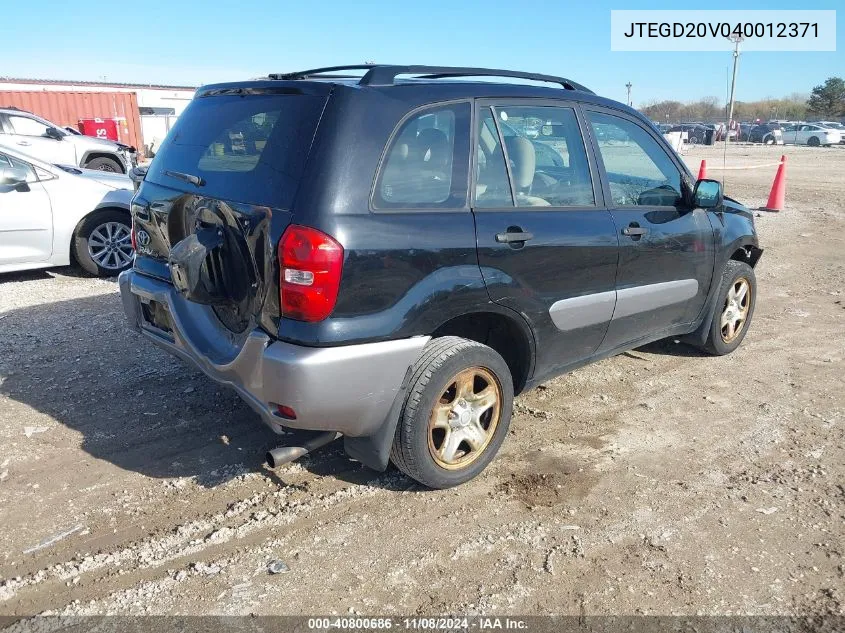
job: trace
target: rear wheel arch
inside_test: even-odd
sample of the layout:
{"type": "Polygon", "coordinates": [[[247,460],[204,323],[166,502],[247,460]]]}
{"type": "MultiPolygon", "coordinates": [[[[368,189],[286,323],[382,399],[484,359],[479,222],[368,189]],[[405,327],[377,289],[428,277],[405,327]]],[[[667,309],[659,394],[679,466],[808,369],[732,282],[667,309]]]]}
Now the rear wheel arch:
{"type": "Polygon", "coordinates": [[[534,337],[528,323],[518,313],[502,308],[464,314],[447,320],[432,333],[432,338],[455,336],[487,345],[501,355],[511,372],[515,394],[520,393],[525,387],[533,373],[536,354],[534,337]]]}

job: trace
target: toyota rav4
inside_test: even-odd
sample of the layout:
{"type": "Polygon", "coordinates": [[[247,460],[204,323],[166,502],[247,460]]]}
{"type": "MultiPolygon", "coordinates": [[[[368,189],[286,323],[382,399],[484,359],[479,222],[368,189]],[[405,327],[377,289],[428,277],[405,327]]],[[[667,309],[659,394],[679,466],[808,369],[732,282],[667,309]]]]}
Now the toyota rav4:
{"type": "Polygon", "coordinates": [[[507,435],[514,395],[576,367],[664,337],[678,337],[718,356],[736,350],[749,329],[757,294],[754,267],[761,255],[751,213],[709,179],[696,182],[683,162],[642,114],[562,77],[476,68],[371,65],[327,68],[202,87],[163,143],[132,203],[135,266],[119,277],[123,303],[132,326],[157,345],[196,365],[212,379],[234,388],[275,432],[309,431],[305,440],[269,452],[271,466],[290,460],[342,435],[347,454],[380,471],[390,462],[427,487],[450,487],[475,477],[492,459],[507,435]]]}

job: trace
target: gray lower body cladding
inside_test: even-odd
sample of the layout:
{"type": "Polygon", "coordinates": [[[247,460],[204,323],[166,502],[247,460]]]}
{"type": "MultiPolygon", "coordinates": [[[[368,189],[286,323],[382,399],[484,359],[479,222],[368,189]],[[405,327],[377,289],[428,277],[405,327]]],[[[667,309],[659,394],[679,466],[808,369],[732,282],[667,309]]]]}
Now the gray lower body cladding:
{"type": "Polygon", "coordinates": [[[218,383],[232,387],[260,415],[262,420],[276,432],[281,433],[284,427],[322,431],[336,431],[351,437],[364,437],[376,433],[387,418],[408,368],[416,361],[430,337],[419,337],[383,342],[321,348],[299,346],[275,340],[258,327],[239,339],[224,333],[209,307],[187,301],[169,284],[129,270],[120,276],[119,282],[123,306],[132,327],[160,347],[193,364],[218,383]],[[149,322],[142,306],[153,302],[166,309],[169,331],[149,322]],[[289,406],[296,414],[295,420],[278,415],[277,405],[289,406]]]}
{"type": "Polygon", "coordinates": [[[685,279],[638,286],[569,298],[555,302],[549,309],[550,315],[556,327],[563,331],[573,330],[644,312],[687,301],[696,296],[699,286],[698,281],[694,279],[685,279]]]}

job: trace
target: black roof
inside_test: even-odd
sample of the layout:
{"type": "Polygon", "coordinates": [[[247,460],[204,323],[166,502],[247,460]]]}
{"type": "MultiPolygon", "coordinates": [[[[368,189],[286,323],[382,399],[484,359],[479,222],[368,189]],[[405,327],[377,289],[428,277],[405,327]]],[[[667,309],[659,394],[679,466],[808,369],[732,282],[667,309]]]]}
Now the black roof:
{"type": "Polygon", "coordinates": [[[403,99],[421,105],[437,100],[484,98],[527,98],[575,101],[603,106],[622,111],[647,121],[643,115],[625,104],[598,95],[577,83],[561,77],[491,69],[471,69],[459,67],[358,65],[354,66],[340,66],[271,75],[267,78],[207,85],[197,89],[196,97],[231,94],[238,95],[257,93],[293,93],[319,95],[327,95],[333,90],[379,92],[396,96],[395,91],[400,91],[403,99]],[[526,83],[483,81],[477,77],[499,77],[556,83],[560,87],[526,83]],[[408,79],[397,78],[403,74],[412,74],[408,79]]]}
{"type": "Polygon", "coordinates": [[[423,65],[387,65],[365,64],[361,65],[336,66],[319,68],[280,74],[276,73],[268,75],[270,79],[277,80],[326,79],[354,79],[357,75],[341,74],[351,70],[367,70],[359,80],[359,85],[370,86],[395,85],[398,75],[413,75],[418,79],[434,79],[476,77],[492,77],[513,78],[558,84],[568,90],[576,90],[591,93],[589,89],[584,86],[566,78],[556,76],[518,71],[472,67],[428,66],[423,65]]]}

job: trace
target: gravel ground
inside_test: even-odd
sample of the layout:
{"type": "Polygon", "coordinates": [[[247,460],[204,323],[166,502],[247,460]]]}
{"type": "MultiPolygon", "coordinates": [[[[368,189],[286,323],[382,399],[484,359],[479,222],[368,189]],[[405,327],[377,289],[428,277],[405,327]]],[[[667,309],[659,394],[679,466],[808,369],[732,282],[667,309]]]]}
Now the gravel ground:
{"type": "MultiPolygon", "coordinates": [[[[426,491],[393,470],[378,475],[347,459],[338,445],[271,473],[260,462],[275,438],[238,398],[126,329],[115,282],[81,277],[69,269],[0,276],[0,614],[444,614],[845,614],[843,603],[845,480],[843,359],[845,355],[845,206],[842,201],[845,149],[731,147],[727,165],[754,165],[789,155],[787,210],[756,218],[765,252],[757,269],[760,293],[750,333],[736,354],[712,359],[672,340],[654,344],[562,376],[517,399],[511,433],[497,461],[478,479],[453,491],[426,491]],[[268,562],[284,560],[288,573],[268,574],[268,562]]],[[[764,204],[775,169],[725,171],[728,193],[754,207],[764,204]]],[[[697,148],[686,157],[694,168],[706,157],[713,177],[723,155],[717,148],[697,148]]]]}

